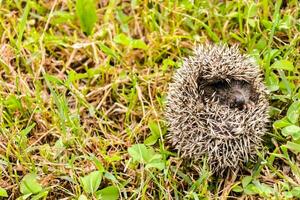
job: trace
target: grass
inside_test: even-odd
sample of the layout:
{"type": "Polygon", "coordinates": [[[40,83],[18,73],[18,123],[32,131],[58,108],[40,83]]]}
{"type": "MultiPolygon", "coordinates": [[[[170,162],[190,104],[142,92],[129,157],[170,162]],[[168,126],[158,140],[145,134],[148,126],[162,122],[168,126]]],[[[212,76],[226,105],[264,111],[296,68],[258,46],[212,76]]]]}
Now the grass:
{"type": "Polygon", "coordinates": [[[91,16],[96,14],[96,20],[81,21],[79,17],[89,16],[76,11],[76,1],[42,1],[0,0],[0,169],[0,198],[7,199],[183,199],[260,199],[300,199],[300,170],[299,166],[300,138],[299,118],[300,108],[299,70],[300,64],[300,39],[299,2],[295,0],[285,1],[218,1],[138,1],[98,1],[97,5],[90,8],[91,16]],[[271,117],[270,129],[266,136],[266,153],[258,152],[260,159],[255,163],[246,164],[244,172],[233,177],[223,178],[212,177],[208,168],[183,161],[167,144],[164,135],[168,130],[163,115],[167,88],[175,69],[179,67],[183,57],[189,55],[195,45],[208,42],[234,44],[239,44],[241,52],[252,55],[264,71],[266,84],[270,91],[271,117]]]}

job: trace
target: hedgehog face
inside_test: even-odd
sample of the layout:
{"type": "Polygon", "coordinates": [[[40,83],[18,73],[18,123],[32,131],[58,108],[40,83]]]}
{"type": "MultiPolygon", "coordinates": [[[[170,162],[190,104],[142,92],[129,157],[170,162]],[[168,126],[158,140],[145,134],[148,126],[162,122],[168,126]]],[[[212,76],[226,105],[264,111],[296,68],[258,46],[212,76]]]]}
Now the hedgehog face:
{"type": "Polygon", "coordinates": [[[200,95],[201,93],[202,101],[206,103],[212,100],[216,100],[217,104],[226,105],[230,108],[233,109],[237,108],[238,110],[248,109],[254,105],[257,101],[258,94],[250,84],[245,81],[235,80],[210,80],[212,81],[206,80],[201,80],[201,79],[197,81],[200,95]]]}
{"type": "Polygon", "coordinates": [[[173,81],[169,86],[166,109],[165,115],[169,125],[169,129],[168,140],[176,150],[177,149],[182,157],[197,160],[207,157],[211,169],[215,172],[221,173],[226,169],[238,168],[243,163],[256,158],[256,149],[262,149],[262,137],[266,130],[266,125],[268,121],[268,102],[266,96],[266,91],[262,81],[261,74],[259,69],[248,56],[240,54],[237,47],[217,46],[211,46],[207,45],[196,48],[193,56],[185,59],[181,68],[177,70],[173,77],[173,81]]]}

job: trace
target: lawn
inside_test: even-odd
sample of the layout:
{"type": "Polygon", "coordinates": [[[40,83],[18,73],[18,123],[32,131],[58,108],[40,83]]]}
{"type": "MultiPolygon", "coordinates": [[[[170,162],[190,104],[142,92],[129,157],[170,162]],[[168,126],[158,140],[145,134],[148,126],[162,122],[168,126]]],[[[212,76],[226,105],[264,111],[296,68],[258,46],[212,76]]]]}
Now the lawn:
{"type": "Polygon", "coordinates": [[[129,1],[113,0],[109,1],[77,0],[0,0],[0,182],[0,199],[101,199],[105,200],[126,199],[300,199],[300,129],[299,125],[300,103],[300,3],[296,0],[261,1],[241,0],[230,1],[214,0],[193,1],[188,0],[162,1],[135,0],[129,1]],[[265,84],[269,91],[270,113],[270,123],[264,139],[265,151],[259,152],[257,161],[246,163],[243,169],[233,176],[222,177],[214,176],[203,160],[202,164],[181,159],[167,142],[168,127],[164,117],[168,86],[176,69],[180,67],[184,57],[190,55],[196,44],[223,43],[230,45],[238,44],[241,52],[252,56],[264,72],[265,84]]]}

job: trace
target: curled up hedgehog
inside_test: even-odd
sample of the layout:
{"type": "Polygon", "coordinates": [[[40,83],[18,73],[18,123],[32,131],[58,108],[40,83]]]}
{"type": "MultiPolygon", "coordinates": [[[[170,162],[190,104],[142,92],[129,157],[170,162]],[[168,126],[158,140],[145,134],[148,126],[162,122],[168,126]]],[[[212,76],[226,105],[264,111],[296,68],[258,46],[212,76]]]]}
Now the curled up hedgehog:
{"type": "Polygon", "coordinates": [[[256,159],[256,150],[262,150],[262,138],[266,131],[266,127],[268,120],[268,105],[267,94],[262,79],[262,73],[257,66],[249,56],[240,54],[237,46],[229,47],[225,45],[203,45],[197,47],[194,51],[194,55],[184,59],[182,67],[177,70],[169,87],[166,110],[166,116],[169,126],[168,140],[173,147],[178,150],[182,158],[189,158],[196,161],[206,157],[211,170],[215,173],[223,173],[226,169],[234,170],[239,169],[245,162],[256,159]]]}

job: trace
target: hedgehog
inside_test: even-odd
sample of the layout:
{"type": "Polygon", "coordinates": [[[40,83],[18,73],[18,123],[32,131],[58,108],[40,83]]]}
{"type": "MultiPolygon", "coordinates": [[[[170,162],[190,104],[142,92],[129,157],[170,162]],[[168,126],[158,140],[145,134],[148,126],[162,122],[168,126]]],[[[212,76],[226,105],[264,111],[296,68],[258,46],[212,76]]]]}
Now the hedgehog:
{"type": "Polygon", "coordinates": [[[267,91],[263,82],[263,74],[254,60],[248,55],[244,55],[239,52],[238,46],[216,45],[207,45],[200,45],[194,49],[194,54],[184,59],[181,68],[177,69],[169,86],[165,114],[168,125],[168,129],[167,140],[173,148],[179,152],[180,157],[200,161],[207,157],[207,162],[212,172],[220,174],[227,170],[236,171],[243,167],[244,164],[250,161],[254,161],[257,157],[256,150],[263,150],[263,137],[267,131],[268,115],[268,108],[267,91]]]}

